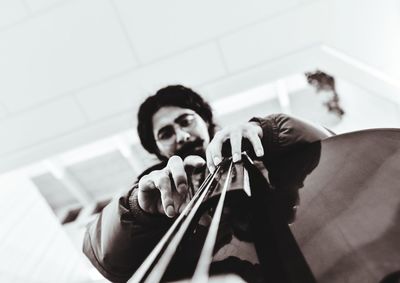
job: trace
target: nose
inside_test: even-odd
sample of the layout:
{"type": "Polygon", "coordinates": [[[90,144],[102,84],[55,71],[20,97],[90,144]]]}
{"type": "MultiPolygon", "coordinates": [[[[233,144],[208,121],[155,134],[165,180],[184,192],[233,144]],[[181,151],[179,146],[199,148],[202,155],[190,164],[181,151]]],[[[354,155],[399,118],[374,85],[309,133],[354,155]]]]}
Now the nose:
{"type": "Polygon", "coordinates": [[[190,134],[187,132],[181,129],[176,129],[176,140],[178,144],[180,144],[188,141],[190,137],[190,134]]]}

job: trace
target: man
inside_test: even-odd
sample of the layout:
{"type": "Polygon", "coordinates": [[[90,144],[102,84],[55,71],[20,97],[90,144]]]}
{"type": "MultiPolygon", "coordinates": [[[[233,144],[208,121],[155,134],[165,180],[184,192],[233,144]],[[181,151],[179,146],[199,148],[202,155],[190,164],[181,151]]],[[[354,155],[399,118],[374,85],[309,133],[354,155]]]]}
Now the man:
{"type": "MultiPolygon", "coordinates": [[[[195,91],[180,85],[173,85],[161,89],[142,104],[138,114],[138,131],[141,142],[145,149],[159,158],[161,162],[142,173],[130,191],[104,208],[98,219],[89,225],[84,242],[84,251],[91,261],[104,276],[112,281],[119,282],[127,281],[136,270],[172,223],[174,217],[180,213],[188,202],[189,183],[198,184],[201,180],[190,180],[186,173],[189,168],[201,168],[206,165],[211,173],[222,160],[222,147],[225,141],[231,144],[231,154],[234,162],[241,161],[242,139],[247,139],[258,158],[262,159],[265,163],[293,147],[323,139],[329,135],[325,132],[299,120],[283,115],[272,115],[265,118],[255,118],[241,124],[228,126],[217,131],[210,106],[195,91]]],[[[191,252],[202,247],[198,240],[204,236],[200,231],[185,243],[191,251],[180,251],[173,264],[177,267],[175,271],[185,275],[186,266],[191,266],[191,252]]]]}

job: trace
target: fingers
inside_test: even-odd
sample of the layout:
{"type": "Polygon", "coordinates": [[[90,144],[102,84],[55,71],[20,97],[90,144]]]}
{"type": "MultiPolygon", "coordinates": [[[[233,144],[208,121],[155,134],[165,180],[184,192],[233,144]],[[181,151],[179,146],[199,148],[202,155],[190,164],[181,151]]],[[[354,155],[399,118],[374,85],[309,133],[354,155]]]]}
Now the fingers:
{"type": "Polygon", "coordinates": [[[165,171],[165,173],[158,176],[158,179],[155,180],[156,187],[159,189],[160,193],[162,206],[165,213],[168,217],[174,217],[175,215],[175,206],[171,183],[170,180],[169,176],[165,171]]]}
{"type": "Polygon", "coordinates": [[[184,167],[186,172],[189,177],[193,174],[196,169],[198,169],[203,168],[206,163],[206,161],[202,158],[200,156],[194,155],[188,155],[184,160],[184,167]]]}
{"type": "Polygon", "coordinates": [[[138,198],[139,206],[145,211],[151,213],[165,213],[167,216],[172,217],[175,215],[175,211],[174,198],[172,190],[171,181],[167,170],[156,170],[141,178],[139,182],[139,189],[138,198]]]}
{"type": "Polygon", "coordinates": [[[226,134],[226,130],[223,130],[219,131],[215,134],[213,139],[210,143],[206,150],[206,153],[207,165],[211,173],[215,170],[215,166],[217,166],[222,160],[222,153],[221,155],[223,141],[224,142],[227,138],[226,134]]]}
{"type": "Polygon", "coordinates": [[[262,143],[260,138],[258,134],[257,135],[257,131],[250,128],[250,129],[246,131],[245,136],[250,142],[257,157],[261,157],[264,155],[264,151],[262,143]]]}
{"type": "Polygon", "coordinates": [[[261,157],[264,155],[264,151],[261,140],[260,136],[262,136],[262,129],[259,125],[252,122],[236,125],[229,127],[227,127],[216,133],[213,139],[207,148],[206,153],[207,165],[210,171],[213,172],[216,166],[221,162],[222,158],[221,152],[223,143],[228,139],[230,140],[232,159],[235,163],[241,160],[242,144],[242,139],[247,138],[252,146],[257,157],[261,157]]]}
{"type": "Polygon", "coordinates": [[[179,156],[172,156],[169,160],[167,166],[168,169],[170,173],[174,184],[177,191],[182,194],[186,192],[188,184],[187,183],[187,179],[186,172],[184,168],[184,164],[182,160],[179,156]]]}
{"type": "Polygon", "coordinates": [[[184,164],[185,169],[188,168],[192,167],[195,168],[200,168],[204,166],[206,162],[202,157],[195,155],[190,155],[186,157],[183,162],[184,164]]]}
{"type": "MultiPolygon", "coordinates": [[[[141,178],[139,182],[139,196],[138,198],[140,207],[144,210],[151,213],[160,213],[165,214],[169,217],[173,217],[182,210],[181,206],[187,203],[188,187],[187,177],[182,159],[178,156],[174,156],[169,159],[166,167],[161,170],[156,170],[141,178]]],[[[192,161],[188,160],[188,163],[194,166],[204,165],[205,161],[200,158],[202,160],[194,159],[192,161]]]]}
{"type": "Polygon", "coordinates": [[[145,175],[147,176],[143,176],[139,181],[139,186],[138,186],[140,191],[145,192],[151,192],[153,190],[157,189],[153,181],[150,176],[151,175],[145,175]]]}
{"type": "Polygon", "coordinates": [[[211,152],[209,149],[211,145],[210,143],[208,147],[207,146],[206,154],[207,166],[210,172],[213,173],[215,170],[215,168],[212,157],[211,152]]]}
{"type": "Polygon", "coordinates": [[[154,214],[158,212],[159,212],[158,207],[157,199],[160,199],[159,194],[160,196],[160,194],[150,175],[147,175],[142,177],[139,181],[138,188],[138,202],[140,207],[145,211],[154,214]]]}
{"type": "Polygon", "coordinates": [[[241,160],[242,136],[242,135],[241,131],[237,130],[235,130],[230,133],[231,152],[233,162],[237,162],[241,160]]]}

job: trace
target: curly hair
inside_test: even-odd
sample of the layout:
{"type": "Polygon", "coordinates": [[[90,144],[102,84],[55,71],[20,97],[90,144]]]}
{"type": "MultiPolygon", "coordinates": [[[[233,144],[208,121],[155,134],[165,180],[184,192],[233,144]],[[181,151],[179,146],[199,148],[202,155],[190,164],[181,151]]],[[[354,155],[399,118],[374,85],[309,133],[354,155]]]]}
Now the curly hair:
{"type": "Polygon", "coordinates": [[[175,106],[190,109],[196,112],[208,125],[208,132],[211,139],[214,135],[216,126],[213,120],[213,115],[211,107],[200,95],[191,89],[181,85],[170,85],[159,90],[153,95],[147,98],[141,105],[139,109],[137,130],[142,145],[148,152],[156,155],[161,160],[166,159],[160,153],[154,137],[152,119],[154,114],[161,108],[165,106],[175,106]]]}

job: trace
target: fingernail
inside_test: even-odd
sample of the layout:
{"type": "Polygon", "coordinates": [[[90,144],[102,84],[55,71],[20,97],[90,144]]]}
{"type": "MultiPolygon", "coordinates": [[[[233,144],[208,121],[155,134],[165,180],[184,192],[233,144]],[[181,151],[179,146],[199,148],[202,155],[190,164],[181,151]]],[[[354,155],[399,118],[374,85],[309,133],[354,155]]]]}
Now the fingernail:
{"type": "Polygon", "coordinates": [[[173,217],[175,215],[175,211],[173,206],[172,205],[168,205],[170,206],[167,206],[166,211],[167,216],[169,217],[173,217]]]}
{"type": "Polygon", "coordinates": [[[256,155],[259,157],[263,156],[263,151],[261,149],[257,149],[259,150],[256,150],[256,155]]]}
{"type": "Polygon", "coordinates": [[[218,165],[221,161],[222,160],[218,157],[214,157],[214,159],[213,160],[215,165],[218,165]]]}
{"type": "Polygon", "coordinates": [[[240,159],[240,155],[238,153],[234,153],[233,156],[233,162],[238,162],[240,159]]]}
{"type": "Polygon", "coordinates": [[[215,170],[215,167],[213,166],[209,166],[209,169],[212,174],[215,170]]]}
{"type": "Polygon", "coordinates": [[[186,185],[184,184],[180,184],[177,189],[179,193],[182,193],[186,191],[186,185]]]}

